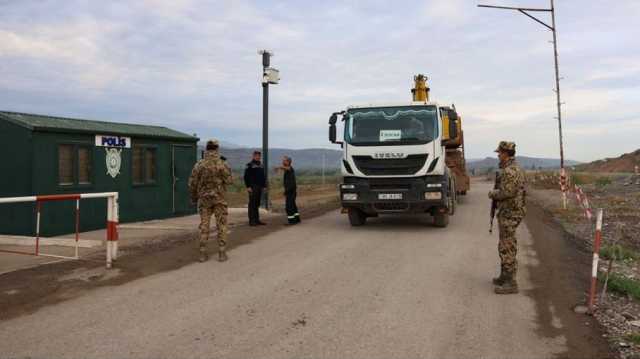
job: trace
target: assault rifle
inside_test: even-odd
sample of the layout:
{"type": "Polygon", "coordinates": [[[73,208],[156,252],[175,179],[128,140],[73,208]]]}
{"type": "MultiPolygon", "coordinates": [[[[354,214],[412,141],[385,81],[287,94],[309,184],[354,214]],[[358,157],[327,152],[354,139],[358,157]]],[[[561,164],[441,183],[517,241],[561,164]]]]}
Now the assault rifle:
{"type": "MultiPolygon", "coordinates": [[[[498,201],[494,199],[493,198],[491,203],[490,220],[490,226],[489,233],[492,233],[493,228],[494,218],[496,214],[497,209],[498,201]]],[[[499,189],[500,183],[499,175],[499,171],[496,171],[495,178],[494,186],[494,190],[495,190],[499,189]]]]}

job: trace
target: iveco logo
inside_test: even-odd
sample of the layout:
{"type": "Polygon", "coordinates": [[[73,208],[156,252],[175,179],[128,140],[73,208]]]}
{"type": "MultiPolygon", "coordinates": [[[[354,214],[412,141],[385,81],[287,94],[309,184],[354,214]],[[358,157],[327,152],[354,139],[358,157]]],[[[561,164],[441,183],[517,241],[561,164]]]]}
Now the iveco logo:
{"type": "Polygon", "coordinates": [[[399,159],[407,157],[405,153],[395,152],[378,152],[373,154],[373,158],[378,159],[399,159]]]}

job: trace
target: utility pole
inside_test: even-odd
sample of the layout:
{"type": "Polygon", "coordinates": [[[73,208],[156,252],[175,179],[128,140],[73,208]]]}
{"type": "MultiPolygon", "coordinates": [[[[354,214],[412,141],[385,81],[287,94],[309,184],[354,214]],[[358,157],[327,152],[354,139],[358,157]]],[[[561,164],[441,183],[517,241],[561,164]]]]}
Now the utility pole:
{"type": "Polygon", "coordinates": [[[270,58],[274,53],[267,50],[259,50],[258,54],[262,56],[263,74],[262,80],[263,96],[263,117],[262,140],[262,152],[266,186],[263,196],[263,205],[265,209],[269,209],[269,165],[268,126],[269,84],[277,84],[279,81],[279,70],[270,67],[270,58]]]}
{"type": "Polygon", "coordinates": [[[554,0],[550,0],[550,8],[532,8],[514,7],[487,5],[478,5],[478,7],[505,10],[517,11],[537,22],[545,27],[552,32],[553,38],[555,77],[556,87],[555,87],[557,110],[558,129],[559,133],[560,163],[560,175],[563,203],[563,208],[567,209],[567,194],[566,196],[567,182],[566,173],[564,165],[564,150],[563,146],[561,98],[560,91],[560,86],[559,65],[557,45],[557,35],[555,13],[554,0]],[[531,14],[533,12],[547,12],[551,14],[551,25],[550,25],[531,14]]]}

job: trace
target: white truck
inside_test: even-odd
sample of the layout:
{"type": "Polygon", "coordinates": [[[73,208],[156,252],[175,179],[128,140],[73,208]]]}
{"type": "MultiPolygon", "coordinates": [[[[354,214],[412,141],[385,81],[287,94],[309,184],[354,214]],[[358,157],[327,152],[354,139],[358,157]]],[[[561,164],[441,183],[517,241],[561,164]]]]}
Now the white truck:
{"type": "Polygon", "coordinates": [[[367,218],[390,213],[428,213],[432,215],[436,226],[445,228],[449,222],[449,216],[454,214],[457,199],[456,177],[446,165],[446,145],[448,140],[458,137],[458,118],[455,108],[445,107],[428,101],[428,89],[425,76],[417,75],[411,103],[376,106],[351,107],[332,114],[329,121],[329,140],[335,144],[340,144],[343,150],[342,163],[343,182],[340,186],[340,196],[343,212],[347,212],[351,226],[364,226],[367,218]],[[344,126],[343,141],[337,141],[337,123],[340,116],[344,126]]]}

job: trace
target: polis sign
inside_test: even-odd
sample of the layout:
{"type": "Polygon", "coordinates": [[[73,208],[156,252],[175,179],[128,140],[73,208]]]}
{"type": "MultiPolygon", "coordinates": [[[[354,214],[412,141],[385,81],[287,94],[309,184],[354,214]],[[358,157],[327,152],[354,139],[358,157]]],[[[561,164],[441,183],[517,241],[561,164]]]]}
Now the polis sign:
{"type": "Polygon", "coordinates": [[[129,137],[110,136],[106,135],[95,135],[95,145],[99,147],[105,147],[126,148],[131,148],[131,138],[129,137]]]}

